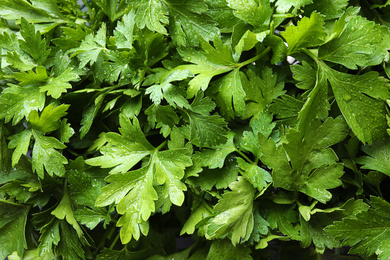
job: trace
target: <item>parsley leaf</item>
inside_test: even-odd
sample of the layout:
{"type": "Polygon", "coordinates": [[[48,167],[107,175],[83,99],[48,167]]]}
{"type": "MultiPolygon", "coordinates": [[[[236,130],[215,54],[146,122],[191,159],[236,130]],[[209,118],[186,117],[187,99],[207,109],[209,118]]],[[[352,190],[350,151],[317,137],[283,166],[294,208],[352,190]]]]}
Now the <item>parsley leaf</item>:
{"type": "Polygon", "coordinates": [[[338,221],[327,227],[326,226],[326,231],[342,240],[343,245],[348,245],[352,247],[350,251],[351,254],[359,254],[365,257],[368,257],[375,254],[378,255],[378,259],[387,259],[390,254],[389,248],[387,246],[389,241],[388,234],[390,231],[388,213],[390,209],[389,203],[378,197],[371,197],[371,205],[372,207],[367,210],[350,217],[345,218],[341,221],[338,221]]]}
{"type": "Polygon", "coordinates": [[[14,203],[10,201],[0,200],[0,241],[2,245],[0,252],[0,258],[4,258],[8,255],[15,251],[17,251],[18,256],[22,257],[24,249],[27,248],[25,233],[25,229],[29,207],[21,204],[14,203]]]}

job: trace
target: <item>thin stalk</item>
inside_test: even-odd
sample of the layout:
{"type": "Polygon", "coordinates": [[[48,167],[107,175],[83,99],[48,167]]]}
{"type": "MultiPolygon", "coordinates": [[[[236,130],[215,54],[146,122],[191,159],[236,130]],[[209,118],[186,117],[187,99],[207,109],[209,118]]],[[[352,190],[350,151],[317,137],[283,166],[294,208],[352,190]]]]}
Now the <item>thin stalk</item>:
{"type": "Polygon", "coordinates": [[[247,155],[240,151],[240,150],[236,148],[236,149],[235,151],[249,163],[251,164],[255,164],[254,163],[248,156],[247,158],[247,155]]]}
{"type": "Polygon", "coordinates": [[[260,59],[270,52],[271,51],[271,47],[267,47],[264,51],[254,57],[250,59],[245,61],[238,64],[237,65],[238,68],[240,68],[249,64],[251,64],[256,61],[260,59]]]}
{"type": "Polygon", "coordinates": [[[118,241],[120,237],[120,233],[117,234],[117,235],[110,246],[109,249],[112,250],[118,241]]]}

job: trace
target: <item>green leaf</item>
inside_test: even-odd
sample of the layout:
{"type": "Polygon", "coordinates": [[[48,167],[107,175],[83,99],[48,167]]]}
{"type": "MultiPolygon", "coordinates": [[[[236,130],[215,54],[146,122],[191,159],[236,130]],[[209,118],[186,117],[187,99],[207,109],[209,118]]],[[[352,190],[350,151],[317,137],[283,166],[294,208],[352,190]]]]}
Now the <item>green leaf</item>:
{"type": "Polygon", "coordinates": [[[62,119],[61,122],[59,130],[60,134],[60,142],[64,143],[68,143],[70,138],[74,135],[75,132],[73,128],[71,126],[70,128],[70,123],[67,123],[67,119],[62,119]]]}
{"type": "Polygon", "coordinates": [[[199,147],[212,147],[218,145],[227,141],[226,134],[227,136],[226,123],[223,118],[217,115],[208,115],[208,116],[195,113],[191,111],[186,111],[187,116],[188,114],[190,129],[189,140],[194,144],[199,147]]]}
{"type": "Polygon", "coordinates": [[[0,119],[5,119],[5,122],[9,122],[12,118],[12,124],[14,125],[20,122],[24,117],[28,117],[31,111],[37,110],[41,110],[44,108],[45,100],[45,94],[40,92],[38,87],[30,86],[23,87],[11,84],[10,87],[3,90],[0,96],[0,119]]]}
{"type": "Polygon", "coordinates": [[[290,68],[293,74],[293,78],[299,82],[295,85],[299,88],[304,90],[308,90],[314,88],[318,79],[317,78],[318,74],[317,74],[315,69],[308,63],[304,61],[303,60],[302,65],[296,65],[290,66],[290,68]]]}
{"type": "Polygon", "coordinates": [[[137,241],[139,239],[141,232],[146,235],[148,231],[148,219],[155,210],[155,202],[158,198],[162,200],[169,198],[170,202],[176,205],[181,205],[184,200],[184,191],[187,187],[180,181],[184,176],[184,169],[193,164],[190,158],[187,154],[188,150],[184,148],[174,148],[164,151],[160,151],[151,146],[142,133],[139,125],[138,120],[134,119],[132,123],[122,115],[120,121],[121,128],[120,129],[121,135],[113,133],[106,133],[103,137],[103,143],[108,142],[105,146],[101,147],[100,152],[105,153],[103,156],[87,160],[87,164],[109,168],[114,167],[106,179],[110,184],[102,188],[103,193],[97,198],[95,204],[99,207],[109,205],[114,202],[117,204],[117,210],[119,214],[123,215],[118,221],[117,226],[121,227],[121,239],[123,243],[128,243],[133,236],[137,241]],[[148,163],[141,168],[128,172],[139,160],[148,155],[150,155],[148,163]],[[162,198],[158,197],[154,186],[159,186],[162,185],[162,198]]]}
{"type": "Polygon", "coordinates": [[[90,229],[94,229],[100,222],[104,221],[105,223],[109,223],[110,221],[110,217],[106,214],[101,214],[103,213],[87,208],[83,208],[85,209],[80,209],[75,211],[74,213],[74,217],[80,224],[84,225],[90,229]]]}
{"type": "Polygon", "coordinates": [[[277,12],[282,13],[286,13],[292,8],[290,7],[294,7],[294,9],[292,11],[293,14],[297,12],[301,7],[305,5],[310,4],[314,1],[312,0],[279,0],[276,2],[277,12]]]}
{"type": "Polygon", "coordinates": [[[219,80],[215,82],[211,89],[212,92],[217,92],[216,97],[216,101],[217,105],[221,107],[222,114],[229,116],[233,118],[235,114],[240,115],[244,113],[246,107],[245,102],[245,98],[246,94],[244,89],[242,85],[242,78],[246,75],[237,68],[219,80]]]}
{"type": "Polygon", "coordinates": [[[97,0],[96,3],[108,17],[112,23],[113,22],[114,22],[126,12],[126,1],[124,0],[117,1],[115,0],[97,0]]]}
{"type": "Polygon", "coordinates": [[[331,226],[326,227],[326,231],[337,238],[342,240],[342,245],[347,245],[352,247],[350,251],[351,254],[358,254],[365,258],[375,254],[378,255],[378,259],[387,259],[390,253],[389,246],[388,248],[390,228],[390,221],[389,217],[390,207],[389,203],[378,197],[371,197],[371,207],[368,211],[364,211],[352,216],[345,218],[341,221],[334,222],[331,226]]]}
{"type": "Polygon", "coordinates": [[[80,61],[79,67],[82,68],[86,66],[89,62],[91,66],[97,61],[98,57],[103,51],[107,50],[105,46],[106,46],[106,25],[104,22],[95,35],[92,33],[87,35],[81,43],[79,47],[75,48],[69,50],[69,52],[73,52],[72,57],[77,55],[80,61]]]}
{"type": "Polygon", "coordinates": [[[223,240],[216,240],[212,242],[209,252],[206,259],[207,260],[229,259],[233,256],[238,259],[247,260],[252,260],[254,259],[250,256],[251,252],[250,248],[246,247],[240,245],[234,246],[227,239],[223,240]]]}
{"type": "Polygon", "coordinates": [[[33,171],[35,171],[42,180],[44,177],[44,168],[51,177],[54,174],[62,178],[65,174],[65,169],[64,164],[68,164],[68,160],[56,149],[63,149],[67,147],[54,137],[47,137],[36,131],[32,129],[32,133],[35,140],[34,146],[32,152],[32,165],[33,171]]]}
{"type": "Polygon", "coordinates": [[[202,163],[202,166],[207,167],[210,169],[221,168],[224,166],[224,163],[227,156],[232,153],[236,151],[236,148],[233,141],[234,135],[231,131],[227,137],[227,142],[216,146],[213,146],[212,149],[204,149],[199,153],[197,154],[202,163]]]}
{"type": "Polygon", "coordinates": [[[76,231],[68,225],[65,221],[61,221],[60,224],[60,229],[61,239],[57,247],[56,246],[56,250],[63,258],[64,259],[85,259],[85,253],[82,247],[78,237],[76,231]]]}
{"type": "Polygon", "coordinates": [[[228,6],[234,10],[234,15],[240,19],[252,25],[257,29],[267,29],[271,19],[272,14],[272,10],[269,1],[262,0],[258,1],[252,0],[227,0],[228,6]]]}
{"type": "Polygon", "coordinates": [[[50,105],[45,107],[40,116],[39,116],[37,111],[32,111],[29,116],[29,121],[33,129],[46,133],[51,132],[59,128],[61,123],[60,119],[67,114],[66,111],[69,107],[69,105],[61,105],[55,108],[54,109],[54,104],[50,104],[50,105]]]}
{"type": "Polygon", "coordinates": [[[390,176],[390,163],[388,159],[390,155],[389,145],[390,141],[387,137],[387,139],[382,141],[382,140],[375,142],[371,145],[366,145],[362,147],[362,151],[364,151],[368,156],[362,156],[356,159],[357,163],[362,165],[361,169],[367,169],[381,172],[389,176],[390,176]]]}
{"type": "Polygon", "coordinates": [[[330,110],[330,107],[328,99],[328,83],[326,79],[326,73],[322,70],[318,70],[316,74],[316,79],[314,88],[310,91],[304,104],[298,115],[299,123],[299,127],[302,131],[306,131],[307,126],[309,126],[315,118],[321,119],[325,119],[328,115],[328,110],[330,110]]]}
{"type": "Polygon", "coordinates": [[[0,200],[0,242],[2,246],[0,248],[0,258],[4,259],[13,252],[17,251],[18,256],[22,257],[24,250],[27,246],[25,235],[25,228],[28,214],[30,207],[23,205],[10,202],[11,201],[0,200]]]}
{"type": "Polygon", "coordinates": [[[246,73],[249,81],[246,85],[244,80],[243,82],[243,86],[246,94],[247,106],[243,117],[246,118],[253,116],[257,117],[260,113],[277,98],[285,93],[284,86],[284,82],[279,82],[277,73],[268,67],[263,67],[260,71],[253,68],[249,69],[246,73]]]}
{"type": "Polygon", "coordinates": [[[348,4],[348,0],[324,0],[320,1],[315,1],[311,4],[307,5],[306,4],[304,8],[305,10],[305,14],[306,12],[310,13],[314,11],[316,11],[326,16],[326,20],[330,20],[332,19],[339,18],[343,13],[348,4]]]}
{"type": "Polygon", "coordinates": [[[253,229],[253,202],[255,191],[252,185],[242,177],[238,177],[237,181],[230,184],[229,187],[232,191],[224,193],[214,208],[216,215],[209,220],[205,228],[205,235],[207,239],[223,238],[228,234],[234,246],[248,240],[253,229]]]}
{"type": "Polygon", "coordinates": [[[78,237],[82,237],[83,236],[83,232],[77,221],[74,217],[74,214],[70,197],[68,192],[65,188],[65,192],[61,200],[54,210],[50,213],[53,215],[57,218],[61,220],[65,220],[76,230],[78,237]]]}
{"type": "Polygon", "coordinates": [[[77,81],[81,78],[79,78],[79,74],[74,70],[72,68],[68,68],[59,75],[60,76],[54,77],[50,77],[46,85],[40,87],[40,91],[42,92],[46,92],[47,90],[47,95],[51,96],[56,99],[60,98],[61,94],[67,92],[67,89],[72,89],[72,85],[68,82],[73,81],[77,81]]]}
{"type": "Polygon", "coordinates": [[[39,65],[43,65],[51,51],[47,47],[46,40],[41,38],[40,32],[35,30],[35,26],[33,24],[29,24],[22,16],[21,21],[22,29],[20,33],[24,40],[20,40],[19,43],[20,47],[32,57],[39,65]]]}
{"type": "Polygon", "coordinates": [[[170,133],[173,127],[179,123],[179,118],[178,116],[172,108],[171,106],[163,106],[152,104],[145,112],[145,113],[148,117],[147,119],[150,125],[154,128],[161,128],[160,133],[162,133],[164,137],[167,137],[170,133]]]}
{"type": "Polygon", "coordinates": [[[326,189],[332,189],[342,184],[339,179],[343,174],[343,169],[342,165],[336,163],[337,157],[331,148],[328,147],[341,141],[346,137],[347,125],[341,116],[335,119],[329,118],[321,125],[319,121],[314,121],[306,131],[304,135],[300,131],[292,129],[287,133],[286,137],[287,143],[282,146],[276,146],[273,139],[265,140],[261,140],[263,156],[261,158],[262,162],[273,169],[272,176],[274,182],[274,186],[294,191],[301,191],[325,204],[331,197],[331,193],[326,189]]]}
{"type": "MultiPolygon", "coordinates": [[[[288,26],[284,32],[281,32],[281,35],[286,39],[288,46],[289,50],[289,54],[293,54],[301,48],[311,47],[320,45],[324,42],[327,35],[323,26],[324,24],[324,17],[320,14],[316,12],[313,12],[309,18],[304,16],[299,22],[298,20],[297,26],[292,25],[288,26]]],[[[279,0],[278,3],[281,1],[279,0]]]]}
{"type": "MultiPolygon", "coordinates": [[[[223,167],[214,169],[203,168],[196,174],[196,178],[192,178],[186,179],[186,183],[193,185],[198,186],[203,190],[210,191],[212,190],[214,186],[218,189],[223,189],[228,188],[229,184],[237,180],[238,172],[238,168],[236,160],[234,155],[229,155],[226,159],[223,167]]],[[[196,154],[193,156],[194,166],[202,159],[197,158],[202,156],[202,154],[196,154]]]]}
{"type": "Polygon", "coordinates": [[[238,157],[237,160],[241,175],[248,181],[256,188],[260,191],[262,191],[264,187],[266,187],[268,183],[272,181],[272,177],[271,177],[270,173],[256,165],[245,162],[242,158],[238,157]]]}
{"type": "Polygon", "coordinates": [[[132,123],[123,116],[121,116],[121,130],[122,135],[110,132],[105,134],[101,137],[101,141],[106,145],[99,149],[103,155],[86,160],[86,163],[93,166],[99,166],[103,168],[113,168],[110,172],[110,174],[120,173],[124,173],[129,170],[145,157],[152,154],[155,148],[146,140],[141,131],[138,120],[135,118],[132,123]],[[140,134],[143,136],[136,136],[140,134]]]}
{"type": "Polygon", "coordinates": [[[126,14],[122,17],[122,21],[117,22],[117,26],[114,31],[114,36],[116,41],[116,45],[118,49],[131,49],[133,48],[132,44],[134,39],[134,34],[133,36],[135,24],[135,14],[134,10],[131,10],[130,12],[126,14]]]}
{"type": "Polygon", "coordinates": [[[41,84],[46,82],[48,78],[46,68],[42,66],[35,67],[35,71],[31,70],[30,70],[26,72],[15,73],[15,79],[19,81],[21,86],[36,85],[41,84]]]}
{"type": "MultiPolygon", "coordinates": [[[[335,38],[320,47],[318,53],[319,58],[325,60],[344,65],[346,67],[350,69],[357,69],[359,65],[361,67],[379,65],[388,55],[387,49],[390,49],[390,39],[388,36],[389,31],[387,27],[376,24],[372,21],[368,21],[367,19],[357,15],[349,19],[341,33],[335,38]]],[[[336,31],[338,28],[334,27],[336,31]]]]}
{"type": "Polygon", "coordinates": [[[12,149],[16,148],[13,153],[12,156],[12,166],[15,167],[18,163],[22,155],[26,155],[28,151],[30,144],[32,133],[29,129],[9,137],[10,141],[8,145],[8,148],[12,149]]]}
{"type": "Polygon", "coordinates": [[[275,205],[272,209],[267,211],[266,215],[266,219],[270,225],[271,228],[274,229],[278,228],[283,234],[294,240],[301,241],[301,237],[299,231],[293,226],[297,221],[296,211],[293,210],[291,206],[281,205],[275,205]]]}
{"type": "Polygon", "coordinates": [[[85,137],[85,136],[89,131],[92,125],[94,120],[98,114],[100,110],[106,96],[105,92],[104,94],[100,94],[95,98],[93,103],[88,105],[83,111],[82,114],[80,133],[80,135],[81,139],[85,137]]]}
{"type": "Polygon", "coordinates": [[[191,214],[186,221],[183,226],[180,232],[180,235],[186,234],[193,234],[195,231],[197,224],[199,223],[204,219],[212,215],[212,212],[210,212],[210,208],[203,205],[207,202],[203,201],[198,203],[200,204],[196,207],[196,208],[192,210],[191,214]]]}
{"type": "Polygon", "coordinates": [[[338,105],[349,126],[361,142],[366,143],[370,143],[385,136],[387,126],[386,121],[386,113],[385,100],[390,98],[389,83],[387,79],[380,77],[377,72],[369,72],[362,75],[353,75],[339,72],[328,68],[326,73],[338,105]]]}
{"type": "Polygon", "coordinates": [[[219,35],[219,31],[217,27],[217,23],[206,13],[208,9],[207,4],[202,0],[163,0],[169,11],[171,21],[169,23],[171,32],[170,32],[173,37],[173,42],[179,46],[186,46],[190,45],[195,46],[199,45],[200,37],[207,41],[213,40],[217,36],[219,35]]]}
{"type": "Polygon", "coordinates": [[[21,19],[22,17],[33,23],[52,22],[64,22],[63,18],[57,7],[57,4],[53,1],[46,0],[42,1],[32,1],[31,0],[32,4],[24,0],[5,0],[0,2],[0,11],[2,14],[2,18],[6,19],[17,20],[21,19]]]}
{"type": "Polygon", "coordinates": [[[7,50],[6,54],[3,54],[6,62],[10,64],[14,67],[22,71],[26,71],[31,69],[37,66],[35,62],[26,52],[21,49],[18,38],[14,32],[6,30],[0,34],[0,46],[6,50],[7,50]]]}
{"type": "Polygon", "coordinates": [[[167,31],[164,26],[168,24],[167,12],[159,0],[147,0],[142,2],[141,0],[136,12],[135,19],[137,27],[142,29],[146,26],[149,30],[157,32],[163,34],[167,34],[167,31]]]}
{"type": "Polygon", "coordinates": [[[229,50],[228,46],[223,45],[222,41],[218,38],[214,38],[214,48],[206,41],[200,38],[200,42],[204,52],[200,52],[193,49],[178,49],[179,53],[184,60],[194,64],[186,65],[182,65],[176,68],[180,70],[190,70],[195,76],[189,83],[189,87],[187,90],[187,94],[190,98],[197,94],[199,90],[206,90],[210,82],[213,77],[230,71],[234,69],[235,63],[230,50],[229,50]]]}

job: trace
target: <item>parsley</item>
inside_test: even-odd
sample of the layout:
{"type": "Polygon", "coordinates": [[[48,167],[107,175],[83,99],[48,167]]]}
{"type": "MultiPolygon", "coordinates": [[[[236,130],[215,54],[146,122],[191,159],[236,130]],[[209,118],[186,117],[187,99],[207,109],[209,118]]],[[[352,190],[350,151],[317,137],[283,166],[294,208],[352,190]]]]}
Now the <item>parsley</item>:
{"type": "Polygon", "coordinates": [[[0,259],[171,259],[255,259],[275,253],[274,244],[283,258],[286,244],[310,258],[324,254],[325,250],[347,246],[351,248],[349,254],[389,259],[390,205],[386,186],[390,177],[389,53],[390,47],[390,1],[250,0],[103,0],[81,1],[23,0],[1,0],[0,5],[0,251],[0,259]],[[177,251],[176,239],[190,238],[195,242],[190,247],[177,251]]]}

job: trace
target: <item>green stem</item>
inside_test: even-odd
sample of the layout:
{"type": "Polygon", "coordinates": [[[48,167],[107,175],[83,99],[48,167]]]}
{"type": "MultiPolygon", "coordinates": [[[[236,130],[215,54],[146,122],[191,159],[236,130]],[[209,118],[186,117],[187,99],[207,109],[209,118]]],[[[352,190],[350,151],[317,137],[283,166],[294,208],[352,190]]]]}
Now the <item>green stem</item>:
{"type": "Polygon", "coordinates": [[[271,47],[267,47],[264,51],[252,58],[246,61],[242,62],[238,64],[237,65],[238,68],[240,69],[240,68],[249,64],[251,64],[256,61],[260,59],[270,52],[271,51],[271,47]]]}
{"type": "Polygon", "coordinates": [[[247,155],[243,153],[243,152],[236,148],[236,149],[235,151],[249,163],[251,164],[255,164],[254,163],[248,156],[247,158],[247,155]]]}
{"type": "Polygon", "coordinates": [[[288,14],[273,14],[272,17],[275,18],[290,18],[295,17],[295,15],[287,13],[288,14]]]}
{"type": "Polygon", "coordinates": [[[109,248],[111,251],[113,249],[115,245],[118,241],[120,237],[120,233],[119,232],[113,241],[109,248]]]}
{"type": "Polygon", "coordinates": [[[164,142],[159,145],[156,149],[156,151],[158,151],[162,149],[162,148],[166,146],[168,140],[165,140],[164,142]]]}

